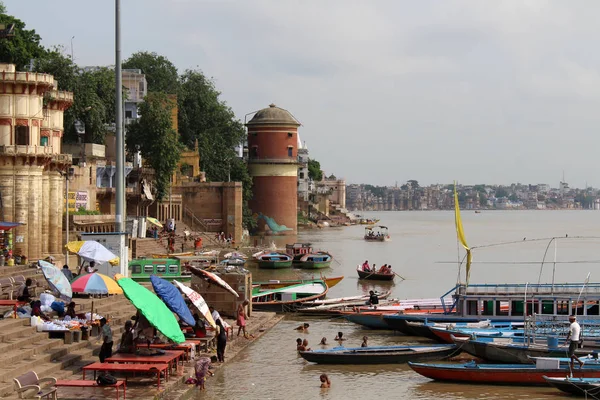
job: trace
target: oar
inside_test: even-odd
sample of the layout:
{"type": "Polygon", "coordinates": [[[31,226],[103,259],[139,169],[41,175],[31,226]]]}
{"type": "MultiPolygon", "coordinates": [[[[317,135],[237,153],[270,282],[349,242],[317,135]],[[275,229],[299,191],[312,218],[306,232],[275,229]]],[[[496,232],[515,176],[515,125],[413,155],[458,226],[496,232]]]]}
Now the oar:
{"type": "Polygon", "coordinates": [[[407,280],[406,279],[394,271],[394,274],[399,277],[403,280],[407,280]]]}

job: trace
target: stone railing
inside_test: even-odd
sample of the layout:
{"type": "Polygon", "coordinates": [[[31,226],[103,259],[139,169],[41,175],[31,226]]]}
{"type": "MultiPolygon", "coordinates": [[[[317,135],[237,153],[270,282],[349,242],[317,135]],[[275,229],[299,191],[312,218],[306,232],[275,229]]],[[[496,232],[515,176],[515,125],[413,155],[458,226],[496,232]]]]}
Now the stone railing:
{"type": "Polygon", "coordinates": [[[3,71],[0,73],[1,81],[6,82],[24,83],[43,84],[49,86],[54,86],[55,84],[54,78],[52,75],[40,73],[23,72],[3,71]]]}

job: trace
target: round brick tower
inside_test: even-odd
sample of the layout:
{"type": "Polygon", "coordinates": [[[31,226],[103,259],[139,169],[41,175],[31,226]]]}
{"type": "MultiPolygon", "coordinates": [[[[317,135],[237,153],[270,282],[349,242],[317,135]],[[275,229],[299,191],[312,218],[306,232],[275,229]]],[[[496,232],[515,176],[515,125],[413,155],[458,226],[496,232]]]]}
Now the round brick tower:
{"type": "Polygon", "coordinates": [[[250,203],[250,207],[254,214],[258,214],[258,233],[263,233],[275,235],[295,235],[297,231],[297,179],[298,163],[297,159],[298,133],[299,122],[287,111],[272,104],[267,108],[258,111],[246,125],[248,130],[248,163],[250,174],[253,179],[253,198],[250,203]]]}

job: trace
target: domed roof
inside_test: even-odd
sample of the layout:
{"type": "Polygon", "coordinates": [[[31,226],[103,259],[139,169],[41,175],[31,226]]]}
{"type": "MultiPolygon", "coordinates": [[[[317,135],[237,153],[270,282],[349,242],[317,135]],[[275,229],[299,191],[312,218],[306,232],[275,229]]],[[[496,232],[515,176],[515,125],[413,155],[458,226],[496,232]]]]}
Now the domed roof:
{"type": "Polygon", "coordinates": [[[300,126],[301,124],[286,110],[278,107],[274,104],[270,104],[268,108],[262,109],[256,112],[251,120],[245,126],[264,125],[274,125],[300,126]]]}

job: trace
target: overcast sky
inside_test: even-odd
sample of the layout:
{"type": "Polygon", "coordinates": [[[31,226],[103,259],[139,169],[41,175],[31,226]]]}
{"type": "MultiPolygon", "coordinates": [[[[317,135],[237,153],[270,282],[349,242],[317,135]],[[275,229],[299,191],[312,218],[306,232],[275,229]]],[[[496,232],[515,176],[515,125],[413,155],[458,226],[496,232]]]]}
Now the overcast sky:
{"type": "MultiPolygon", "coordinates": [[[[169,58],[181,71],[195,67],[214,78],[222,96],[242,121],[245,115],[273,103],[288,110],[302,122],[301,137],[327,174],[345,177],[348,182],[388,185],[414,178],[422,184],[457,181],[464,183],[549,183],[556,188],[564,170],[570,186],[600,185],[600,111],[600,23],[600,1],[509,1],[432,1],[276,0],[270,1],[122,0],[123,58],[139,50],[154,51],[169,58]]],[[[23,20],[41,35],[46,46],[63,44],[69,53],[72,35],[75,60],[80,66],[114,64],[114,1],[59,0],[4,0],[9,13],[23,20]]]]}

